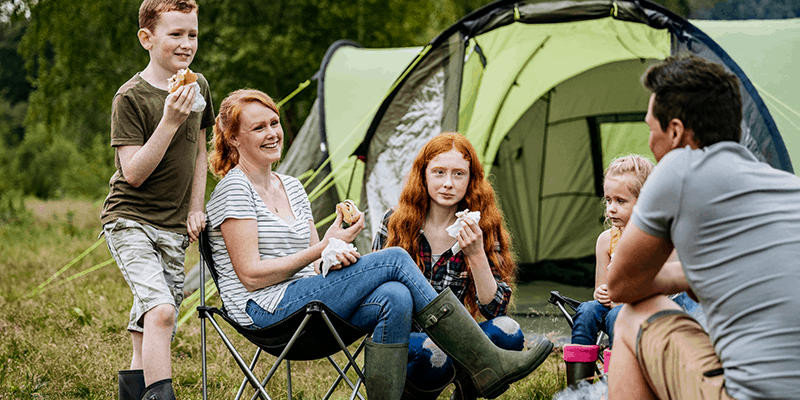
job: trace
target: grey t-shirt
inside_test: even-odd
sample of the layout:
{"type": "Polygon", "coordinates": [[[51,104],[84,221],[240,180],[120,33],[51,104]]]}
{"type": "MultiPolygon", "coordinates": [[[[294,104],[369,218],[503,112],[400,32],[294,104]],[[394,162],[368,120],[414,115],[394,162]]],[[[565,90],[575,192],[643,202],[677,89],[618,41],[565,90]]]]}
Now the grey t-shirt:
{"type": "Polygon", "coordinates": [[[733,142],[721,142],[699,150],[675,149],[663,158],[645,183],[632,215],[631,221],[645,233],[671,241],[675,246],[687,279],[707,314],[709,335],[723,366],[727,393],[737,399],[800,399],[800,178],[759,162],[745,147],[733,142]]]}

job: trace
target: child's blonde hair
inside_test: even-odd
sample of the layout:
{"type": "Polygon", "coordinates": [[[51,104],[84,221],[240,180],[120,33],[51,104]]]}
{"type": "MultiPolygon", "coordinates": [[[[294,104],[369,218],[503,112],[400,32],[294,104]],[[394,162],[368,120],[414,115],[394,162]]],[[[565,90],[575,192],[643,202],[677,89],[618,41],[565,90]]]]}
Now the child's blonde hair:
{"type": "Polygon", "coordinates": [[[637,199],[643,185],[653,168],[652,162],[641,156],[633,154],[617,158],[611,162],[604,172],[604,182],[609,179],[628,174],[635,178],[628,181],[628,187],[631,192],[637,199]]]}

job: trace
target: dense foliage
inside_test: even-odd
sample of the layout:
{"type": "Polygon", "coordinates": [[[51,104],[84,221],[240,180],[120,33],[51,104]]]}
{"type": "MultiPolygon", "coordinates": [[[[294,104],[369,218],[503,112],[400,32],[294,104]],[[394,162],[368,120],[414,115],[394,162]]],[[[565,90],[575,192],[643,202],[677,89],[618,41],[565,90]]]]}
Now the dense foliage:
{"type": "MultiPolygon", "coordinates": [[[[149,55],[140,46],[136,37],[139,0],[0,0],[0,177],[0,199],[13,193],[48,198],[73,197],[102,198],[107,190],[107,181],[113,171],[113,151],[108,147],[111,99],[119,86],[147,65],[149,55]]],[[[200,46],[192,68],[203,73],[211,84],[213,101],[216,107],[227,93],[242,87],[258,88],[279,99],[289,94],[302,82],[314,75],[328,46],[339,39],[349,39],[368,47],[421,46],[462,16],[489,2],[485,0],[221,0],[209,1],[199,0],[200,46]]],[[[724,2],[709,0],[663,0],[658,2],[684,16],[721,19],[752,18],[785,18],[800,15],[800,5],[790,0],[731,0],[724,2]]],[[[312,85],[285,106],[282,115],[288,144],[307,115],[315,96],[312,85]]]]}

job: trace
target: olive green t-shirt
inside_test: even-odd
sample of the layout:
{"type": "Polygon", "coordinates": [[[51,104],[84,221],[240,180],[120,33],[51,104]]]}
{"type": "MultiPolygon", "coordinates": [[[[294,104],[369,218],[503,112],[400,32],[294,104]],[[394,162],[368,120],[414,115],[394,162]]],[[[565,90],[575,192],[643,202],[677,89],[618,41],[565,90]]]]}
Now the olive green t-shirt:
{"type": "MultiPolygon", "coordinates": [[[[110,181],[110,192],[105,201],[101,217],[102,224],[110,223],[121,217],[153,226],[159,229],[187,235],[186,222],[189,210],[192,184],[198,152],[198,139],[205,143],[206,137],[200,137],[200,130],[214,126],[215,118],[208,82],[198,73],[198,82],[207,105],[203,112],[192,112],[187,119],[177,130],[161,161],[145,181],[137,188],[129,184],[123,176],[118,151],[115,156],[116,171],[110,181]]],[[[121,87],[113,98],[111,129],[111,147],[132,145],[142,146],[153,134],[163,115],[165,101],[169,93],[153,86],[147,82],[138,73],[121,87]]]]}

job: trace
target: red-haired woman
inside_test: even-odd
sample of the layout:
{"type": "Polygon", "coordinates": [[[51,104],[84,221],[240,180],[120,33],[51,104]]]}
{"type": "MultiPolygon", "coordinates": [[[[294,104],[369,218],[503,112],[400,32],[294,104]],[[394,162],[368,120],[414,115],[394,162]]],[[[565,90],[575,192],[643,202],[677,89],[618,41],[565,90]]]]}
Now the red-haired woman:
{"type": "MultiPolygon", "coordinates": [[[[380,229],[373,242],[373,250],[394,246],[401,247],[408,252],[436,291],[441,293],[449,288],[470,312],[473,318],[486,318],[479,325],[494,344],[507,350],[523,350],[524,338],[517,322],[506,316],[515,272],[515,265],[510,251],[509,236],[503,225],[501,212],[495,203],[494,190],[486,179],[476,152],[466,137],[456,133],[443,133],[430,140],[422,149],[415,159],[397,206],[385,213],[380,229]],[[461,222],[461,228],[455,239],[445,229],[457,221],[456,213],[466,209],[480,212],[479,222],[465,216],[461,222]]],[[[453,380],[454,370],[451,360],[423,333],[412,333],[409,345],[409,362],[404,398],[433,399],[453,380]]],[[[458,375],[457,388],[463,398],[476,395],[467,380],[458,375]]],[[[545,358],[553,344],[543,338],[531,345],[531,351],[539,352],[545,358]]],[[[479,356],[483,350],[477,347],[474,352],[479,356]]]]}
{"type": "Polygon", "coordinates": [[[365,347],[364,370],[367,395],[372,400],[396,400],[401,398],[405,379],[408,340],[413,316],[432,339],[461,366],[483,396],[494,398],[513,382],[527,375],[542,363],[536,355],[509,351],[494,346],[450,291],[439,294],[427,282],[405,250],[394,248],[361,256],[356,250],[343,252],[326,276],[320,273],[319,260],[323,251],[333,238],[350,243],[363,228],[362,216],[350,227],[342,229],[342,213],[337,210],[337,218],[321,240],[317,234],[308,198],[300,182],[292,177],[272,172],[272,168],[281,158],[284,137],[278,108],[269,96],[257,90],[238,90],[222,101],[214,130],[214,146],[210,159],[213,172],[222,176],[207,205],[209,241],[219,278],[220,295],[229,314],[241,325],[259,328],[279,322],[312,300],[323,301],[333,312],[373,335],[365,347]],[[479,358],[464,343],[470,343],[483,350],[479,358]]]}

